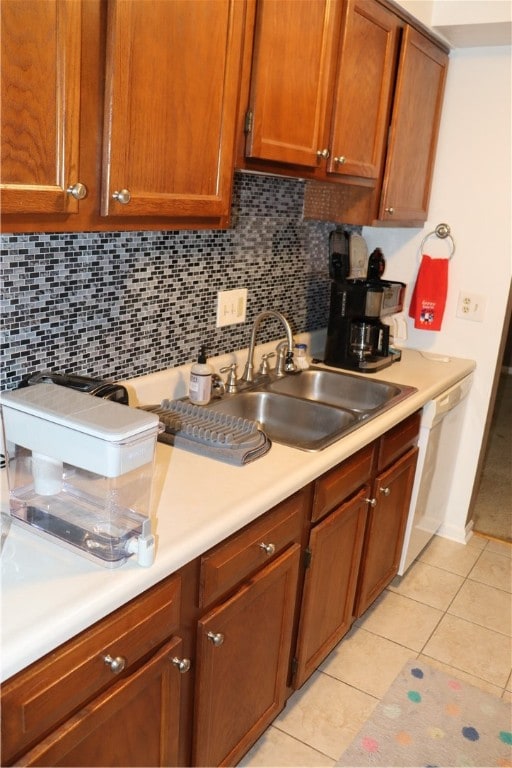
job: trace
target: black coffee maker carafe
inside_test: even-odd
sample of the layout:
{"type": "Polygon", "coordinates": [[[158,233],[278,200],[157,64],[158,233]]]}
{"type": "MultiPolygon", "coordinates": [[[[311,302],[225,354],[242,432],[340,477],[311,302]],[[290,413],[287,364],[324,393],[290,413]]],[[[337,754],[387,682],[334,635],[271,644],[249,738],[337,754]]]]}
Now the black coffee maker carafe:
{"type": "Polygon", "coordinates": [[[349,258],[342,251],[333,249],[332,239],[329,265],[331,281],[330,309],[324,362],[330,366],[366,372],[374,372],[389,365],[400,357],[389,347],[390,331],[389,326],[381,321],[382,317],[401,311],[403,307],[405,283],[382,280],[385,264],[382,251],[377,249],[369,256],[366,280],[349,278],[350,270],[349,258]]]}

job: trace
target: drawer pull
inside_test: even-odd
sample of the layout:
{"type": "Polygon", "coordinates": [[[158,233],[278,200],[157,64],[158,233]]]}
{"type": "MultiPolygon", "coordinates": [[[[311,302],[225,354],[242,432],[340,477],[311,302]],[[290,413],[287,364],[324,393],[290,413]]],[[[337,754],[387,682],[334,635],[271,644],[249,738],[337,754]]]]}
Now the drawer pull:
{"type": "Polygon", "coordinates": [[[272,543],[266,544],[263,542],[259,544],[259,546],[267,555],[268,556],[275,554],[276,548],[274,544],[272,543]]]}
{"type": "Polygon", "coordinates": [[[391,492],[391,489],[388,487],[380,487],[379,489],[381,493],[385,496],[389,496],[391,492]]]}
{"type": "Polygon", "coordinates": [[[190,659],[186,658],[181,659],[177,657],[173,657],[170,662],[178,669],[180,673],[185,673],[189,671],[191,666],[190,659]]]}
{"type": "Polygon", "coordinates": [[[109,654],[108,654],[103,657],[103,659],[106,665],[110,667],[111,671],[115,674],[118,674],[123,671],[126,665],[126,660],[123,656],[118,656],[114,658],[109,654]]]}
{"type": "Polygon", "coordinates": [[[365,498],[364,501],[368,503],[371,507],[375,507],[377,503],[377,501],[375,498],[369,499],[371,498],[365,498]]]}
{"type": "Polygon", "coordinates": [[[207,638],[211,641],[213,645],[217,647],[222,645],[224,641],[224,635],[221,633],[215,633],[211,631],[210,630],[207,634],[207,638]]]}

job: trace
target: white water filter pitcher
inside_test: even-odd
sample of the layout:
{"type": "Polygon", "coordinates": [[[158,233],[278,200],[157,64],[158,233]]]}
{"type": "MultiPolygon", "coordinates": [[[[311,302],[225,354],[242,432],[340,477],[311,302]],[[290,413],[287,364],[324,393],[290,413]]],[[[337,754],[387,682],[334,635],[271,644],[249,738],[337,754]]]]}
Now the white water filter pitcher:
{"type": "Polygon", "coordinates": [[[10,510],[13,521],[46,538],[109,568],[118,567],[134,554],[139,565],[148,566],[154,562],[156,540],[151,530],[150,501],[156,440],[158,432],[158,416],[51,383],[42,383],[2,394],[1,400],[10,494],[10,510]]]}

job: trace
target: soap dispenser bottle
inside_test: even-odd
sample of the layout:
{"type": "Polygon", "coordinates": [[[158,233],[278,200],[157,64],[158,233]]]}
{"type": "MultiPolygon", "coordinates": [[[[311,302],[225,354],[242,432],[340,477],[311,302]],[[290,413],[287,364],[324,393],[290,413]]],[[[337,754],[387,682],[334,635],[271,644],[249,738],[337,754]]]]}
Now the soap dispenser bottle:
{"type": "Polygon", "coordinates": [[[207,362],[205,346],[200,349],[197,363],[192,366],[191,371],[189,387],[189,398],[195,405],[206,405],[210,402],[212,387],[212,379],[213,369],[207,362]]]}

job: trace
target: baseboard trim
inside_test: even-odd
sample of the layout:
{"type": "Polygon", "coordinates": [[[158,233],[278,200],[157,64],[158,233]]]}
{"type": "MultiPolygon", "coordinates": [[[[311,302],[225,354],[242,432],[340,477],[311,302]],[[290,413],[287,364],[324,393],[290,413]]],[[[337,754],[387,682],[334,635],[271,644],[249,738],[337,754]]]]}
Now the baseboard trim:
{"type": "Polygon", "coordinates": [[[435,535],[454,541],[458,543],[467,544],[473,535],[473,522],[471,519],[463,529],[458,526],[443,523],[435,535]]]}

